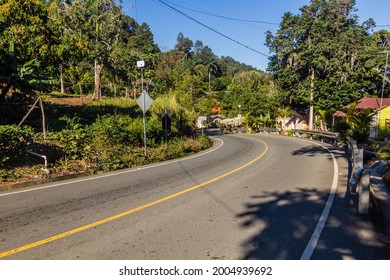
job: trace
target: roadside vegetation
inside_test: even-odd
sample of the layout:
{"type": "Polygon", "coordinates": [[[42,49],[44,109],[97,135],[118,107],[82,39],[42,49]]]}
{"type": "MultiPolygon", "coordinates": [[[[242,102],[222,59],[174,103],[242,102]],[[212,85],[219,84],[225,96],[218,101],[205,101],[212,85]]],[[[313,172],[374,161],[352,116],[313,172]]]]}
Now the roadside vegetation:
{"type": "Polygon", "coordinates": [[[125,14],[120,1],[108,0],[74,1],[46,0],[7,0],[0,3],[0,180],[5,181],[28,176],[43,177],[48,176],[42,169],[42,159],[30,155],[28,150],[49,155],[49,174],[86,172],[99,173],[187,155],[210,146],[210,140],[197,134],[195,123],[198,116],[216,114],[231,118],[242,114],[249,132],[262,127],[283,127],[290,115],[307,115],[311,105],[316,115],[315,128],[336,131],[366,140],[370,121],[368,113],[347,112],[348,117],[332,125],[332,114],[365,96],[388,96],[388,85],[383,88],[385,57],[377,53],[390,48],[390,32],[386,30],[373,31],[376,23],[373,19],[359,19],[355,10],[355,1],[319,0],[303,6],[298,14],[284,13],[277,31],[267,33],[266,42],[271,54],[267,73],[236,61],[230,57],[219,57],[203,42],[179,32],[175,48],[163,53],[155,43],[153,35],[147,23],[140,23],[125,14]],[[148,156],[143,155],[143,134],[142,113],[136,102],[143,87],[155,101],[147,113],[147,134],[148,156]],[[45,116],[46,140],[43,136],[41,111],[37,106],[20,128],[19,123],[38,97],[42,97],[45,116]],[[172,123],[167,150],[164,142],[165,136],[161,123],[161,112],[166,109],[171,111],[172,123]],[[136,65],[139,60],[146,61],[141,81],[141,71],[136,65]],[[276,117],[283,119],[278,124],[276,117]]]}
{"type": "Polygon", "coordinates": [[[83,105],[76,105],[68,106],[57,104],[57,99],[46,98],[46,113],[49,130],[45,141],[37,125],[41,117],[38,110],[25,122],[29,125],[20,126],[14,125],[0,125],[1,150],[0,157],[1,170],[0,175],[1,181],[12,181],[21,179],[42,178],[49,176],[54,176],[87,172],[91,174],[111,171],[186,156],[210,147],[212,143],[206,136],[198,135],[193,127],[191,113],[178,106],[174,97],[164,97],[155,100],[147,117],[147,156],[144,155],[143,144],[143,124],[139,107],[134,100],[124,99],[111,99],[103,100],[99,103],[93,102],[83,105]],[[165,146],[165,132],[162,127],[160,117],[160,108],[171,105],[172,123],[172,128],[168,135],[168,147],[165,146]],[[43,159],[29,154],[29,149],[48,157],[50,175],[44,172],[43,159]]]}

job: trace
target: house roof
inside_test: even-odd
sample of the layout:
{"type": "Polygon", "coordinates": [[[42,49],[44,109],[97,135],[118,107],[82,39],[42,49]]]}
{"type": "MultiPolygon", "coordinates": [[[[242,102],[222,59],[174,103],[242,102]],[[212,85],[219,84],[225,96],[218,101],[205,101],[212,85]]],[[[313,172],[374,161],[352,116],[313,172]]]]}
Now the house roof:
{"type": "Polygon", "coordinates": [[[390,98],[373,98],[365,97],[361,99],[360,99],[357,104],[356,109],[379,109],[380,107],[389,106],[390,104],[390,98]]]}
{"type": "Polygon", "coordinates": [[[347,114],[341,111],[337,111],[332,115],[335,117],[345,117],[346,115],[347,114]]]}
{"type": "Polygon", "coordinates": [[[210,115],[210,119],[212,119],[212,120],[217,118],[221,118],[221,119],[225,118],[225,116],[220,114],[216,114],[214,115],[210,115]]]}
{"type": "MultiPolygon", "coordinates": [[[[364,97],[358,101],[358,103],[355,108],[356,109],[364,109],[362,110],[368,109],[372,109],[373,111],[377,111],[378,109],[382,109],[385,107],[390,106],[390,98],[380,98],[376,98],[364,97]]],[[[345,112],[340,111],[336,111],[333,115],[335,117],[342,117],[346,116],[345,112]]],[[[348,108],[353,104],[349,104],[344,108],[348,108]]]]}

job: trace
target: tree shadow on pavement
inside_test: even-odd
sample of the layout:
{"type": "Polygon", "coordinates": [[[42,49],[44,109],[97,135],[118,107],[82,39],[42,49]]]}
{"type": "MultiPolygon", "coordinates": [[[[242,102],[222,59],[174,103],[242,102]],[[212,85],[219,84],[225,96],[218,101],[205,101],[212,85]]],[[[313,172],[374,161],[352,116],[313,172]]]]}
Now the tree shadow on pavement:
{"type": "MultiPolygon", "coordinates": [[[[295,190],[282,193],[274,192],[266,192],[261,195],[251,197],[251,202],[246,205],[246,211],[237,215],[240,220],[242,228],[258,232],[242,244],[243,252],[243,259],[259,259],[278,260],[299,259],[311,237],[330,193],[308,188],[300,188],[295,190]]],[[[374,231],[369,218],[357,216],[351,206],[346,205],[342,196],[336,194],[333,205],[324,229],[311,259],[330,259],[334,260],[349,259],[390,259],[390,252],[387,248],[390,244],[390,238],[374,231]]]]}
{"type": "MultiPolygon", "coordinates": [[[[333,146],[328,146],[324,145],[327,149],[324,148],[324,147],[313,144],[313,146],[307,146],[297,150],[292,153],[292,155],[296,156],[305,155],[310,157],[314,157],[319,155],[320,154],[325,154],[323,155],[329,154],[329,150],[330,151],[334,154],[335,158],[344,157],[346,152],[345,148],[340,148],[333,146]]],[[[330,161],[333,158],[329,157],[330,161]]]]}

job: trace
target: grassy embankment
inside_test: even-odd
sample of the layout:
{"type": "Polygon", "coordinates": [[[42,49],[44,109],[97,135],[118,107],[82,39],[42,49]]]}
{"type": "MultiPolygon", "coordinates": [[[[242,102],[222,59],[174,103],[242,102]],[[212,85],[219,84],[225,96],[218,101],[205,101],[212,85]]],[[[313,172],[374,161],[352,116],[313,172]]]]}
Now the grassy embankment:
{"type": "Polygon", "coordinates": [[[106,99],[99,102],[93,102],[89,100],[52,98],[48,97],[44,98],[44,105],[48,132],[46,141],[43,140],[40,109],[35,109],[22,128],[17,128],[15,124],[19,122],[27,110],[28,105],[16,104],[1,108],[3,112],[0,128],[0,185],[68,174],[88,173],[95,174],[157,162],[189,155],[212,146],[210,141],[207,137],[197,135],[193,125],[195,117],[194,113],[180,106],[174,97],[165,96],[155,100],[147,114],[147,156],[144,155],[143,144],[143,131],[142,112],[134,100],[128,99],[106,99]],[[165,134],[161,124],[161,112],[164,108],[172,111],[172,128],[169,134],[168,150],[165,147],[165,134]],[[47,174],[43,171],[43,160],[28,154],[27,149],[48,156],[48,168],[51,173],[47,174]]]}

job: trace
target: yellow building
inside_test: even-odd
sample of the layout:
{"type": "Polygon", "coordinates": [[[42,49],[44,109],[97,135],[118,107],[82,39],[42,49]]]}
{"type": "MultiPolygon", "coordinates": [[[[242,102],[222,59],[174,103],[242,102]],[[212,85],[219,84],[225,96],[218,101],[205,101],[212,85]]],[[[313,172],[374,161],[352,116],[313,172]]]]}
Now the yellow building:
{"type": "Polygon", "coordinates": [[[378,110],[375,115],[375,121],[378,117],[379,119],[379,128],[378,137],[383,139],[384,138],[390,138],[390,106],[385,106],[378,110]]]}
{"type": "MultiPolygon", "coordinates": [[[[370,109],[373,111],[372,116],[372,121],[371,121],[369,137],[372,138],[380,138],[378,139],[390,138],[390,98],[380,98],[364,97],[358,101],[356,107],[355,105],[355,110],[361,110],[370,109]]],[[[333,114],[333,118],[342,118],[346,116],[345,112],[338,111],[333,114]]],[[[352,104],[345,106],[348,107],[352,105],[352,104]]]]}

